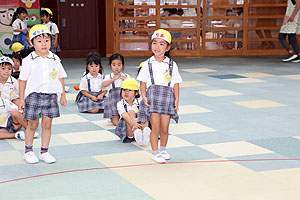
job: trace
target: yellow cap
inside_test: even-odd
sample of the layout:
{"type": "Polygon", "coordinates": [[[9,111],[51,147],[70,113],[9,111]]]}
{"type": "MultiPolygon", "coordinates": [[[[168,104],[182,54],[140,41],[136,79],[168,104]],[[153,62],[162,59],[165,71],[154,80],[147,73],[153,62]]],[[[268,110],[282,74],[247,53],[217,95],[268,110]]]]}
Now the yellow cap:
{"type": "Polygon", "coordinates": [[[13,45],[11,46],[11,50],[16,53],[17,52],[18,52],[24,49],[24,47],[21,43],[17,42],[13,43],[13,45]]]}
{"type": "Polygon", "coordinates": [[[123,89],[134,90],[138,90],[139,88],[138,84],[136,80],[132,78],[126,78],[122,83],[121,88],[123,89]]]}
{"type": "Polygon", "coordinates": [[[141,62],[138,68],[138,69],[142,68],[142,67],[144,63],[145,62],[141,62]]]}
{"type": "Polygon", "coordinates": [[[154,38],[159,38],[164,40],[170,44],[172,39],[171,36],[170,32],[166,31],[168,30],[161,29],[159,29],[155,31],[152,36],[151,40],[156,39],[154,38]]]}
{"type": "Polygon", "coordinates": [[[50,15],[53,15],[53,12],[48,8],[42,8],[42,10],[46,10],[50,15]]]}
{"type": "Polygon", "coordinates": [[[48,27],[44,25],[40,24],[36,24],[38,25],[35,25],[31,28],[29,32],[29,37],[31,41],[34,37],[35,37],[41,34],[51,34],[51,33],[48,27]]]}
{"type": "Polygon", "coordinates": [[[5,63],[10,63],[13,67],[14,64],[11,58],[5,56],[1,56],[3,57],[0,57],[0,64],[5,63]]]}

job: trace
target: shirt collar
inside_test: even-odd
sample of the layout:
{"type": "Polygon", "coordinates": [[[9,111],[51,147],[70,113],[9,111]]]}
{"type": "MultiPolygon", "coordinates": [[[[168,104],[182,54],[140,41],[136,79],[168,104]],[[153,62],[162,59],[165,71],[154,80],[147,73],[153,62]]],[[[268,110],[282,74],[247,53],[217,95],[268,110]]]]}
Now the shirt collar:
{"type": "MultiPolygon", "coordinates": [[[[87,78],[95,78],[89,73],[85,76],[87,76],[87,78]]],[[[100,75],[102,74],[98,73],[96,78],[98,78],[102,76],[100,75]]]]}
{"type": "MultiPolygon", "coordinates": [[[[136,97],[133,102],[132,106],[135,105],[139,105],[138,99],[136,97]]],[[[123,103],[124,103],[129,106],[129,103],[125,102],[127,101],[123,99],[123,103]]]]}
{"type": "MultiPolygon", "coordinates": [[[[54,55],[51,51],[48,51],[48,56],[47,54],[46,58],[52,60],[56,60],[56,59],[54,55]]],[[[39,56],[34,52],[36,51],[34,51],[30,54],[32,59],[32,60],[36,60],[34,59],[41,57],[39,56]]]]}
{"type": "MultiPolygon", "coordinates": [[[[165,63],[169,64],[170,60],[170,58],[169,57],[165,57],[165,59],[161,62],[163,63],[165,63]]],[[[153,55],[152,58],[151,56],[149,61],[152,62],[157,62],[158,64],[158,62],[155,58],[153,55]]]]}

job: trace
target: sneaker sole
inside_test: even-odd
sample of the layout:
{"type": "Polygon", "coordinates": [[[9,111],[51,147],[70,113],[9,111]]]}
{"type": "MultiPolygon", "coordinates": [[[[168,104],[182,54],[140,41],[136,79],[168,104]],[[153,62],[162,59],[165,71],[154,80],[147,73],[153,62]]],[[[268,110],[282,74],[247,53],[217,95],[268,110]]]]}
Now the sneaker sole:
{"type": "Polygon", "coordinates": [[[144,146],[148,146],[150,143],[150,136],[151,132],[146,132],[144,135],[144,140],[143,144],[144,146]]]}
{"type": "Polygon", "coordinates": [[[155,162],[161,164],[166,163],[166,161],[161,162],[155,161],[157,160],[151,159],[155,162]]]}
{"type": "Polygon", "coordinates": [[[143,146],[143,137],[142,139],[143,135],[141,134],[134,134],[134,137],[136,141],[137,145],[141,146],[142,144],[143,146]]]}

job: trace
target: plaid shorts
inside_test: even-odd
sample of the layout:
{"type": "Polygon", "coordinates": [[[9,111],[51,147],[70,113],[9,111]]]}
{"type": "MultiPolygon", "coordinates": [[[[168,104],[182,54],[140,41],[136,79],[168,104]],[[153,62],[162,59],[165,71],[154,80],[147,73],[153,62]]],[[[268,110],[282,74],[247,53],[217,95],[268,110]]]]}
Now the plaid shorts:
{"type": "MultiPolygon", "coordinates": [[[[78,107],[80,113],[81,112],[86,112],[90,110],[97,109],[104,109],[104,102],[105,96],[104,99],[96,101],[96,102],[93,101],[89,98],[85,96],[80,92],[79,92],[77,96],[79,96],[78,98],[76,97],[77,100],[75,101],[78,107]]],[[[102,92],[87,92],[90,94],[97,97],[102,92]]]]}
{"type": "Polygon", "coordinates": [[[34,121],[38,120],[41,114],[46,116],[50,118],[55,118],[60,116],[59,108],[58,103],[58,99],[57,94],[49,93],[36,93],[34,92],[27,96],[25,100],[24,118],[28,120],[34,121]]]}
{"type": "Polygon", "coordinates": [[[16,130],[15,129],[15,128],[13,124],[12,117],[11,116],[8,118],[7,125],[6,127],[0,127],[0,129],[4,129],[11,133],[15,133],[20,129],[16,130]]]}
{"type": "Polygon", "coordinates": [[[121,118],[118,123],[115,129],[115,133],[119,138],[120,136],[121,141],[123,142],[127,134],[127,130],[126,121],[122,118],[121,118]]]}

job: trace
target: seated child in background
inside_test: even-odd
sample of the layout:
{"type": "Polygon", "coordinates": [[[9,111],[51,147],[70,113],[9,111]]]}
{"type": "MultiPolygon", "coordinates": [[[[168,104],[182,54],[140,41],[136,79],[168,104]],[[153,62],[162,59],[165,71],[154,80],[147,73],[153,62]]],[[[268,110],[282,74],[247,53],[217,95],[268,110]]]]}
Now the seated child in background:
{"type": "Polygon", "coordinates": [[[117,102],[121,100],[120,91],[121,93],[121,86],[124,79],[131,77],[127,74],[122,72],[124,69],[124,57],[120,54],[113,54],[109,59],[109,65],[112,71],[112,73],[106,75],[104,79],[103,86],[104,88],[105,86],[108,92],[109,90],[109,93],[107,97],[104,102],[104,118],[110,118],[111,121],[114,126],[116,126],[120,118],[120,117],[117,110],[117,102]]]}
{"type": "Polygon", "coordinates": [[[16,42],[11,46],[11,50],[15,53],[20,55],[22,59],[29,55],[30,53],[34,51],[34,49],[35,48],[31,47],[27,49],[24,49],[24,47],[21,43],[17,42],[16,42]]]}
{"type": "Polygon", "coordinates": [[[149,145],[151,129],[148,127],[148,123],[146,123],[144,128],[137,120],[137,114],[139,110],[139,106],[141,99],[139,93],[139,88],[138,84],[135,79],[131,78],[127,78],[122,82],[121,91],[121,95],[122,99],[117,104],[118,113],[121,117],[115,129],[116,135],[120,137],[123,143],[128,143],[133,142],[135,139],[138,145],[149,145]]]}
{"type": "Polygon", "coordinates": [[[27,123],[22,114],[18,111],[18,107],[13,103],[8,100],[4,99],[0,97],[0,139],[13,139],[13,138],[25,140],[25,135],[24,131],[20,131],[22,125],[26,127],[27,127],[27,123]]]}
{"type": "Polygon", "coordinates": [[[13,60],[8,57],[3,56],[3,57],[0,58],[0,85],[1,97],[10,101],[11,101],[17,105],[18,105],[19,101],[19,94],[18,89],[19,91],[19,85],[17,80],[11,76],[12,72],[13,60]]]}
{"type": "Polygon", "coordinates": [[[14,64],[13,67],[13,71],[11,76],[15,78],[16,79],[18,79],[19,78],[20,70],[22,62],[22,59],[20,55],[16,53],[13,53],[11,57],[11,60],[12,58],[14,64]]]}
{"type": "Polygon", "coordinates": [[[104,97],[107,92],[106,90],[102,90],[102,85],[103,79],[102,72],[103,74],[103,69],[101,65],[101,58],[98,52],[90,52],[87,57],[86,60],[86,71],[84,75],[81,80],[79,87],[80,91],[77,96],[75,101],[78,107],[80,113],[81,112],[97,113],[100,111],[104,109],[104,97]]]}

